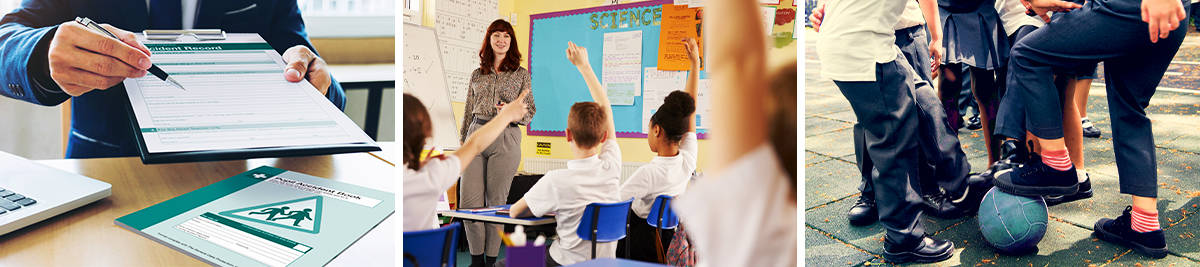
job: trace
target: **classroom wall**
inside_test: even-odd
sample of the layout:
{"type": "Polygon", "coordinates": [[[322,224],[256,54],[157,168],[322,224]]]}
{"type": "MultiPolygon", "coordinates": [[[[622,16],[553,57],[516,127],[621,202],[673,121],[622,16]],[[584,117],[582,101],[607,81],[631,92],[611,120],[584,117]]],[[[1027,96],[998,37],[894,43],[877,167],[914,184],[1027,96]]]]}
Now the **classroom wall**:
{"type": "MultiPolygon", "coordinates": [[[[499,0],[499,16],[506,18],[515,18],[514,27],[516,34],[516,42],[521,53],[527,59],[529,54],[529,16],[535,14],[592,7],[611,4],[608,0],[587,0],[573,1],[551,0],[499,0]]],[[[556,159],[573,159],[573,153],[565,137],[533,136],[523,135],[521,146],[523,157],[528,158],[532,157],[556,159]],[[537,142],[550,142],[552,153],[548,156],[536,154],[536,146],[537,142]]],[[[645,138],[618,138],[618,143],[621,147],[623,160],[629,162],[649,162],[655,155],[650,151],[645,138]]],[[[776,45],[775,41],[771,41],[772,49],[768,55],[772,66],[782,64],[796,59],[796,41],[781,45],[776,45]]],[[[425,26],[434,27],[433,14],[434,0],[423,0],[423,7],[425,15],[422,21],[425,26]]],[[[702,172],[708,161],[704,155],[709,149],[709,141],[700,139],[699,146],[701,157],[699,157],[699,168],[702,172]]],[[[452,102],[456,118],[456,123],[461,124],[465,104],[461,102],[452,102]]],[[[792,32],[793,22],[783,25],[775,25],[773,32],[792,32]]],[[[792,6],[792,0],[781,0],[780,7],[796,9],[792,6]]],[[[528,68],[528,60],[522,62],[522,66],[528,68]]],[[[573,69],[567,75],[579,75],[573,69]]],[[[639,1],[620,1],[622,3],[639,1]]],[[[519,170],[524,170],[524,166],[520,166],[519,170]]],[[[597,48],[593,53],[600,53],[597,48]]]]}

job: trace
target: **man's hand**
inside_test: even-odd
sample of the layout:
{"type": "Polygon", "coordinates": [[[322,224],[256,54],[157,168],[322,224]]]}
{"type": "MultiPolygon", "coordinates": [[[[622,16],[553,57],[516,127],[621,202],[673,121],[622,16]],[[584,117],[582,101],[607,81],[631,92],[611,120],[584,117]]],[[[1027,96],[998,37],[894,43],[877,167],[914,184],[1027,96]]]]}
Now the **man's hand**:
{"type": "Polygon", "coordinates": [[[1049,23],[1051,19],[1047,12],[1066,12],[1083,6],[1075,3],[1058,0],[1021,0],[1021,3],[1029,10],[1031,10],[1039,16],[1044,22],[1049,23]]]}
{"type": "Polygon", "coordinates": [[[68,21],[59,26],[50,42],[47,54],[50,76],[64,92],[72,96],[78,96],[96,89],[107,89],[121,82],[126,78],[138,78],[144,76],[151,65],[149,49],[137,41],[136,35],[106,24],[100,25],[120,39],[119,40],[91,30],[73,21],[68,21]]]}
{"type": "Polygon", "coordinates": [[[331,79],[326,62],[307,47],[302,45],[297,45],[288,49],[281,55],[287,66],[284,71],[284,76],[287,81],[292,82],[298,82],[305,78],[323,95],[326,95],[331,84],[331,79]]]}
{"type": "Polygon", "coordinates": [[[813,27],[816,32],[819,32],[820,25],[821,25],[824,14],[824,4],[822,4],[813,10],[811,16],[810,14],[809,20],[813,27]]]}
{"type": "Polygon", "coordinates": [[[1155,43],[1160,39],[1164,39],[1168,37],[1169,33],[1179,27],[1179,22],[1187,18],[1185,11],[1180,1],[1166,0],[1143,0],[1141,4],[1141,17],[1143,21],[1148,23],[1148,28],[1151,42],[1155,43]]]}

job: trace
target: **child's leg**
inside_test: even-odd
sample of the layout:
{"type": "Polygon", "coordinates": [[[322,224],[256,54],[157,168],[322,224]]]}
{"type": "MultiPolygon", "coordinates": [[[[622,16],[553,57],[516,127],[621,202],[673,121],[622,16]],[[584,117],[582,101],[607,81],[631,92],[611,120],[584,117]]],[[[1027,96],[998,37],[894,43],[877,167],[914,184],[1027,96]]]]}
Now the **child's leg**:
{"type": "Polygon", "coordinates": [[[897,249],[902,251],[912,249],[925,235],[924,229],[919,221],[922,205],[920,198],[909,183],[909,178],[917,175],[917,159],[918,154],[916,134],[918,121],[915,111],[916,107],[908,92],[912,76],[908,75],[912,68],[905,68],[904,58],[899,56],[895,61],[877,65],[877,80],[873,82],[834,82],[850,103],[859,123],[863,127],[867,151],[880,175],[872,177],[872,181],[881,224],[886,228],[885,248],[897,249]]]}
{"type": "Polygon", "coordinates": [[[942,64],[937,89],[944,109],[947,116],[947,121],[952,129],[956,130],[961,128],[962,121],[958,103],[959,95],[963,87],[960,79],[963,78],[962,64],[942,64]]]}
{"type": "Polygon", "coordinates": [[[1076,87],[1079,80],[1075,79],[1069,79],[1067,84],[1064,89],[1062,107],[1062,119],[1065,144],[1073,165],[1078,169],[1084,168],[1084,159],[1082,143],[1082,127],[1074,99],[1076,87]]]}
{"type": "Polygon", "coordinates": [[[986,148],[989,158],[988,165],[990,165],[999,159],[998,142],[995,142],[992,135],[995,127],[994,122],[999,102],[999,85],[996,81],[995,72],[978,68],[971,68],[971,78],[973,82],[971,87],[973,95],[980,112],[982,123],[986,148]]]}
{"type": "Polygon", "coordinates": [[[1089,78],[1085,79],[1082,78],[1077,80],[1076,86],[1074,87],[1075,91],[1074,96],[1075,101],[1074,103],[1077,109],[1079,117],[1083,118],[1087,118],[1087,101],[1093,79],[1089,78]]]}

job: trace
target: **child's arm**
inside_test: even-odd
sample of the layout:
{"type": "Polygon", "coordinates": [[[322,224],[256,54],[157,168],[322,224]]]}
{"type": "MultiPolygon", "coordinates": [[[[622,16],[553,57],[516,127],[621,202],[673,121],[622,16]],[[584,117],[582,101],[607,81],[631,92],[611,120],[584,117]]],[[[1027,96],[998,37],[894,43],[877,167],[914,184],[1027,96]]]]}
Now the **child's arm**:
{"type": "Polygon", "coordinates": [[[510,207],[510,217],[515,218],[532,217],[533,215],[526,202],[525,198],[522,198],[510,207]]]}
{"type": "Polygon", "coordinates": [[[917,1],[922,12],[930,38],[929,45],[929,50],[931,58],[931,63],[932,77],[937,78],[941,60],[944,49],[942,48],[941,31],[942,29],[940,25],[939,12],[936,1],[924,0],[926,1],[917,1]]]}
{"type": "Polygon", "coordinates": [[[604,109],[607,119],[605,123],[608,130],[607,140],[615,140],[616,136],[614,119],[611,106],[605,90],[595,74],[588,60],[588,53],[586,48],[581,46],[577,46],[572,42],[568,42],[567,57],[570,62],[575,65],[587,84],[594,101],[604,109]]]}
{"type": "MultiPolygon", "coordinates": [[[[691,63],[685,88],[685,92],[689,94],[693,99],[694,102],[697,102],[698,94],[698,89],[699,71],[701,62],[700,53],[700,49],[696,39],[691,38],[687,38],[684,43],[691,63]]],[[[688,132],[696,132],[695,117],[695,112],[694,112],[688,116],[688,132]]]]}
{"type": "Polygon", "coordinates": [[[460,149],[453,153],[459,160],[461,164],[460,171],[464,170],[469,165],[473,158],[493,142],[506,127],[510,123],[519,121],[524,117],[526,110],[525,98],[531,91],[525,90],[512,102],[504,106],[496,116],[490,121],[481,127],[468,137],[460,149]]]}
{"type": "Polygon", "coordinates": [[[711,170],[720,170],[727,164],[731,163],[767,141],[768,122],[764,119],[767,112],[762,102],[768,99],[766,64],[767,37],[764,31],[759,8],[755,1],[708,1],[705,10],[711,14],[706,14],[705,26],[707,33],[721,38],[711,38],[707,48],[710,52],[706,67],[712,77],[713,126],[710,130],[716,138],[712,138],[714,153],[709,154],[713,165],[711,170]]]}

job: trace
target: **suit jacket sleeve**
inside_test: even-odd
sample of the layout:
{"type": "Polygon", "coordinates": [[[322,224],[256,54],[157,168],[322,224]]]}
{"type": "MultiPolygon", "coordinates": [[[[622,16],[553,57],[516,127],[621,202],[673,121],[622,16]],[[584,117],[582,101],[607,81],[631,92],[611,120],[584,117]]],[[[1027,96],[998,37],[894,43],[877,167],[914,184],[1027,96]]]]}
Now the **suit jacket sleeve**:
{"type": "Polygon", "coordinates": [[[0,67],[0,84],[0,94],[10,98],[47,106],[57,105],[69,98],[50,78],[46,52],[58,24],[71,20],[70,7],[62,0],[27,0],[17,9],[0,19],[0,67]]]}
{"type": "MultiPolygon", "coordinates": [[[[269,31],[264,33],[260,33],[264,38],[278,53],[282,54],[289,48],[298,45],[303,45],[307,47],[315,53],[317,53],[317,51],[310,42],[307,36],[303,19],[297,5],[297,1],[278,1],[274,16],[275,20],[273,21],[269,31]]],[[[345,94],[343,88],[337,81],[331,77],[331,84],[326,95],[329,100],[338,108],[344,110],[345,108],[345,94]]]]}

